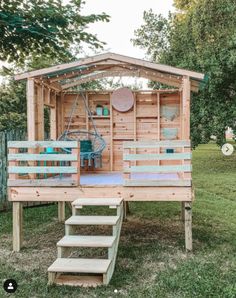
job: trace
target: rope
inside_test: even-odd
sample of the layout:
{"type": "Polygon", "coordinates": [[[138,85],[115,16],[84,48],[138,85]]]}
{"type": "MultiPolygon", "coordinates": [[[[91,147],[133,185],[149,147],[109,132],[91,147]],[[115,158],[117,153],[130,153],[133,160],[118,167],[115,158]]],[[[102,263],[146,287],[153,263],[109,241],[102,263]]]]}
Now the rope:
{"type": "Polygon", "coordinates": [[[80,90],[80,95],[82,96],[86,110],[91,121],[93,126],[93,128],[97,136],[101,136],[100,135],[97,130],[95,122],[92,116],[91,109],[90,111],[88,104],[87,106],[87,102],[83,92],[81,91],[80,90]]]}
{"type": "Polygon", "coordinates": [[[71,124],[73,115],[74,115],[75,108],[76,108],[79,96],[79,94],[80,94],[84,102],[85,107],[89,117],[92,123],[93,127],[94,130],[97,136],[101,136],[100,135],[97,130],[95,122],[92,115],[91,110],[90,110],[83,92],[81,90],[80,93],[78,93],[73,104],[73,106],[71,110],[69,121],[67,127],[67,129],[65,131],[65,135],[67,135],[69,131],[71,124]]]}
{"type": "Polygon", "coordinates": [[[75,109],[77,105],[78,97],[79,99],[79,94],[77,94],[77,95],[73,104],[73,105],[70,116],[67,128],[65,132],[65,135],[67,135],[69,131],[70,126],[72,121],[72,119],[75,109]]]}

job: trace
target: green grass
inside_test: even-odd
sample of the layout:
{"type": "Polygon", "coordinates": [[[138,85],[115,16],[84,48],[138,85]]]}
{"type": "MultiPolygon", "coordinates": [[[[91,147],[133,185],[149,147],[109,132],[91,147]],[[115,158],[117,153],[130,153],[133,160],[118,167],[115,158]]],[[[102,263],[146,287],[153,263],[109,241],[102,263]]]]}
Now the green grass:
{"type": "MultiPolygon", "coordinates": [[[[193,207],[193,239],[194,253],[186,254],[184,250],[184,231],[180,218],[180,203],[147,203],[139,202],[130,204],[131,214],[128,219],[123,225],[115,272],[109,286],[92,289],[85,289],[55,286],[47,288],[47,269],[56,257],[56,241],[64,235],[64,225],[57,223],[57,209],[55,205],[37,208],[25,209],[24,214],[25,246],[20,253],[11,253],[11,213],[0,213],[0,279],[15,278],[19,285],[17,293],[10,296],[15,297],[71,297],[187,297],[217,297],[230,298],[236,297],[236,153],[230,157],[223,156],[219,149],[214,143],[202,145],[193,153],[193,175],[196,197],[193,207]],[[117,289],[117,294],[113,291],[117,289]]],[[[0,297],[8,297],[1,287],[0,289],[0,297]]],[[[96,254],[101,254],[104,252],[99,250],[96,254]]],[[[86,254],[83,249],[81,255],[86,254]]]]}

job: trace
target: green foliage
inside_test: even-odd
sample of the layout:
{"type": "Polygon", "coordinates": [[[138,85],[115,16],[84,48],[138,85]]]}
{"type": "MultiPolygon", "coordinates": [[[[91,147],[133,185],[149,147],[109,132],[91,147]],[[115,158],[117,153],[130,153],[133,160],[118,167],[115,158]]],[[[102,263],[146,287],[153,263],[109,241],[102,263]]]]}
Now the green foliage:
{"type": "Polygon", "coordinates": [[[11,79],[8,83],[0,85],[0,131],[3,130],[21,129],[24,130],[26,129],[26,99],[25,88],[26,90],[25,82],[16,82],[11,79]]]}
{"type": "Polygon", "coordinates": [[[94,14],[85,16],[81,15],[81,7],[85,2],[81,0],[69,0],[66,5],[63,0],[52,0],[48,1],[40,0],[23,1],[15,0],[5,0],[0,3],[0,60],[5,60],[23,63],[26,58],[32,55],[46,55],[50,57],[57,56],[74,58],[69,49],[71,45],[80,46],[82,42],[89,44],[97,48],[101,47],[104,44],[94,35],[86,32],[87,25],[98,21],[108,21],[109,17],[104,13],[98,15],[94,14]]]}
{"type": "Polygon", "coordinates": [[[236,54],[236,2],[233,0],[217,0],[211,1],[203,0],[199,1],[191,0],[175,0],[175,6],[182,11],[170,15],[167,19],[155,14],[152,10],[144,13],[144,24],[135,33],[134,45],[144,48],[151,60],[175,66],[203,72],[208,75],[209,81],[204,84],[203,90],[193,97],[191,105],[191,131],[193,144],[194,146],[202,142],[207,142],[212,134],[216,135],[218,144],[223,143],[225,138],[224,134],[226,127],[231,126],[235,131],[236,127],[236,54]]]}

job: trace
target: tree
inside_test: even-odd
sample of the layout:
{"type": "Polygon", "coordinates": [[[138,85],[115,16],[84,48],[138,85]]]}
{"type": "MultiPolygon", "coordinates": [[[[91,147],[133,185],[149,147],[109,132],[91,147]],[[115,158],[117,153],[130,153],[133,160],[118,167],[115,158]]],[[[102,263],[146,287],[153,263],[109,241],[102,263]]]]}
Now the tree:
{"type": "Polygon", "coordinates": [[[98,21],[108,21],[109,17],[104,13],[98,15],[94,14],[85,16],[81,15],[81,7],[85,2],[81,0],[70,0],[68,4],[63,4],[63,0],[50,0],[46,1],[42,0],[4,0],[0,2],[0,60],[12,62],[19,62],[24,63],[24,60],[32,55],[36,56],[43,54],[50,57],[57,56],[74,58],[69,50],[71,44],[79,46],[84,42],[96,48],[102,47],[103,42],[99,41],[95,35],[86,32],[87,25],[98,21]]]}
{"type": "Polygon", "coordinates": [[[8,83],[0,85],[0,131],[3,130],[21,129],[24,130],[26,129],[26,93],[25,95],[26,86],[25,82],[16,82],[11,79],[8,83]]]}
{"type": "Polygon", "coordinates": [[[144,24],[135,33],[134,44],[145,49],[148,56],[151,60],[197,71],[204,72],[209,79],[205,84],[203,89],[198,95],[194,95],[191,104],[191,133],[194,146],[201,142],[207,142],[212,134],[216,135],[218,144],[223,144],[225,137],[225,130],[228,125],[236,131],[236,83],[235,79],[236,75],[236,4],[234,0],[174,0],[175,4],[179,11],[170,15],[167,19],[150,11],[144,13],[144,24]]]}

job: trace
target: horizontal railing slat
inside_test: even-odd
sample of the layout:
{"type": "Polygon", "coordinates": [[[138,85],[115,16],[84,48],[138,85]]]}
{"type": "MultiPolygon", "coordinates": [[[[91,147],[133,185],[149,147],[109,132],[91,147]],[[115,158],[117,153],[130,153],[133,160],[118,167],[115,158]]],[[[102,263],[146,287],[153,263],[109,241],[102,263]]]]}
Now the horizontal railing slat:
{"type": "Polygon", "coordinates": [[[73,154],[32,154],[24,153],[20,153],[18,154],[8,154],[8,160],[11,161],[77,161],[77,155],[73,154]]]}
{"type": "Polygon", "coordinates": [[[133,179],[129,180],[125,180],[124,182],[124,186],[187,186],[191,186],[191,180],[182,180],[184,179],[178,180],[151,180],[145,179],[147,180],[136,179],[133,179]]]}
{"type": "Polygon", "coordinates": [[[33,173],[38,174],[42,173],[42,174],[46,173],[51,174],[61,174],[63,173],[68,174],[72,174],[77,173],[77,167],[70,166],[56,166],[58,167],[50,166],[41,166],[43,167],[37,166],[25,166],[27,167],[21,166],[11,166],[8,168],[8,172],[11,174],[24,174],[33,173]]]}
{"type": "Polygon", "coordinates": [[[124,168],[124,173],[128,173],[137,172],[135,173],[141,172],[155,172],[159,173],[168,172],[191,172],[192,170],[192,169],[191,165],[172,165],[154,166],[149,165],[151,166],[145,165],[147,166],[132,166],[128,168],[124,168]]]}
{"type": "Polygon", "coordinates": [[[128,154],[124,155],[123,159],[126,161],[134,161],[151,160],[184,160],[191,159],[192,155],[191,153],[169,153],[157,154],[153,154],[149,153],[151,154],[128,154]]]}
{"type": "Polygon", "coordinates": [[[172,148],[185,147],[189,147],[191,146],[190,141],[178,140],[174,140],[176,141],[149,141],[143,142],[145,141],[139,141],[125,142],[123,143],[123,147],[124,149],[141,148],[155,148],[166,147],[172,148]]]}
{"type": "Polygon", "coordinates": [[[22,179],[12,180],[8,180],[8,186],[22,186],[20,187],[29,186],[37,186],[35,187],[50,186],[60,187],[65,186],[75,186],[77,185],[77,181],[72,179],[51,178],[48,178],[44,179],[22,179]]]}
{"type": "Polygon", "coordinates": [[[8,144],[8,148],[39,148],[37,147],[46,148],[50,147],[55,148],[78,148],[79,146],[79,142],[77,141],[9,141],[8,144]]]}

